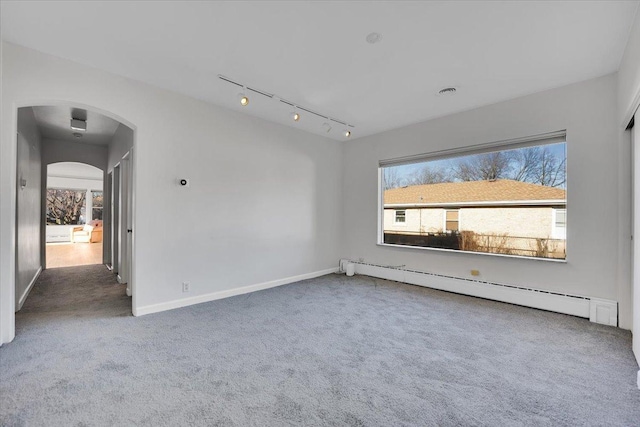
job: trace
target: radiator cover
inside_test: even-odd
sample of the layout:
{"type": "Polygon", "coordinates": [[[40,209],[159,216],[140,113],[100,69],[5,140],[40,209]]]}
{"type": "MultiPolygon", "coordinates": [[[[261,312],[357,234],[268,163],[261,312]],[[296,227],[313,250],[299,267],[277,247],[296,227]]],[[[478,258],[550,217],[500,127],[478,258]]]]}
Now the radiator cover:
{"type": "Polygon", "coordinates": [[[441,290],[503,302],[555,312],[586,318],[593,322],[617,327],[618,321],[617,302],[611,300],[559,293],[537,289],[443,275],[414,270],[404,269],[360,262],[350,261],[355,264],[357,274],[364,275],[441,290]]]}

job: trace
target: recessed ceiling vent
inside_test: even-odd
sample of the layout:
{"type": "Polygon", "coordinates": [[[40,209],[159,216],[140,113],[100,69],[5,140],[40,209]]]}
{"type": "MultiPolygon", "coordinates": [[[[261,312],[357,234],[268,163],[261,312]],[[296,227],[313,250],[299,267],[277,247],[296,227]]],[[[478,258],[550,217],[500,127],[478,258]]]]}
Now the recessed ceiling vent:
{"type": "Polygon", "coordinates": [[[370,44],[374,44],[379,43],[382,39],[382,34],[376,32],[372,32],[366,36],[366,41],[370,44]]]}
{"type": "Polygon", "coordinates": [[[437,93],[440,95],[452,95],[456,93],[457,89],[454,87],[448,87],[442,89],[437,93]]]}

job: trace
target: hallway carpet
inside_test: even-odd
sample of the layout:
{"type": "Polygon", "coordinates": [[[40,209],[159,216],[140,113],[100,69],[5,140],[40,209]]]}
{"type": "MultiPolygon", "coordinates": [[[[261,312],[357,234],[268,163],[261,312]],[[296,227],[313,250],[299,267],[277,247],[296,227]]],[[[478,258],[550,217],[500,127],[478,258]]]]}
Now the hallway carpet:
{"type": "Polygon", "coordinates": [[[635,385],[637,367],[630,349],[630,332],[595,324],[583,319],[370,278],[330,275],[268,290],[137,318],[130,316],[130,299],[102,265],[45,270],[17,318],[17,339],[0,348],[0,424],[4,426],[135,425],[158,426],[196,425],[247,426],[318,425],[352,426],[475,425],[505,426],[544,425],[564,426],[587,425],[630,426],[640,424],[640,392],[635,385]]]}

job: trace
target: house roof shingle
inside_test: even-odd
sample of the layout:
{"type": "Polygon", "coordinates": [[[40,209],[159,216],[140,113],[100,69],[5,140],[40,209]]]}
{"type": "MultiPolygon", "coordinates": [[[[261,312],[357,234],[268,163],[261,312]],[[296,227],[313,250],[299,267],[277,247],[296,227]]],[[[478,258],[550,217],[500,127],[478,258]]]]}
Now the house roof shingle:
{"type": "Polygon", "coordinates": [[[384,192],[384,205],[442,204],[484,202],[500,202],[556,200],[563,205],[566,201],[566,190],[552,187],[511,180],[499,180],[491,181],[478,181],[460,182],[417,185],[391,189],[384,192]]]}

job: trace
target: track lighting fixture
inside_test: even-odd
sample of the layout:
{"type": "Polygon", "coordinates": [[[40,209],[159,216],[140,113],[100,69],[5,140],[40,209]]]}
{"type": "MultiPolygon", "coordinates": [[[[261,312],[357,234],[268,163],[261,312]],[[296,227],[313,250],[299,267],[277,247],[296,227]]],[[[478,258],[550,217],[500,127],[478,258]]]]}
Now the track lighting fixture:
{"type": "Polygon", "coordinates": [[[329,133],[332,129],[330,122],[331,119],[330,118],[326,118],[328,119],[323,123],[322,128],[326,131],[324,132],[329,133]]]}
{"type": "Polygon", "coordinates": [[[297,107],[294,106],[294,110],[291,114],[293,121],[297,122],[299,121],[301,116],[300,115],[297,111],[297,107]]]}
{"type": "Polygon", "coordinates": [[[249,103],[249,99],[246,93],[247,89],[246,86],[243,86],[243,91],[237,95],[239,101],[242,106],[247,106],[249,103]]]}
{"type": "Polygon", "coordinates": [[[271,99],[277,103],[283,103],[293,108],[293,110],[290,114],[290,116],[294,122],[300,121],[301,115],[297,110],[302,110],[306,113],[316,116],[325,120],[322,125],[322,129],[327,133],[330,133],[332,129],[332,122],[336,123],[345,127],[343,133],[344,137],[349,138],[351,135],[351,129],[355,127],[347,122],[334,117],[332,118],[327,115],[321,113],[299,105],[285,99],[281,98],[275,94],[264,91],[252,86],[252,87],[245,86],[239,82],[219,74],[217,78],[242,88],[242,92],[237,95],[239,103],[243,106],[247,106],[249,103],[249,99],[247,90],[251,90],[255,94],[261,95],[271,99]]]}

